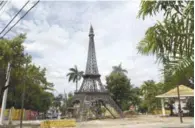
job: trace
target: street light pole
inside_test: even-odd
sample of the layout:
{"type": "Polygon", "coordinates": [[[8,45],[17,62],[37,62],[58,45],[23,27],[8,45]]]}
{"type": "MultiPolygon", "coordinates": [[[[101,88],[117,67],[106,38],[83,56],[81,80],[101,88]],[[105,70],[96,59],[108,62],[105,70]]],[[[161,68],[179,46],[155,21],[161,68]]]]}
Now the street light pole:
{"type": "Polygon", "coordinates": [[[183,123],[181,109],[181,105],[180,98],[179,85],[177,85],[177,89],[178,97],[179,104],[178,109],[179,111],[180,123],[183,123]]]}
{"type": "Polygon", "coordinates": [[[27,76],[27,71],[28,65],[27,63],[25,69],[26,67],[25,72],[24,76],[25,75],[24,80],[23,84],[24,82],[23,89],[22,98],[21,111],[20,124],[20,128],[22,128],[23,116],[24,102],[25,98],[25,94],[26,88],[25,89],[26,85],[25,87],[26,83],[25,83],[27,76]]]}
{"type": "MultiPolygon", "coordinates": [[[[1,108],[0,121],[0,125],[2,125],[4,120],[4,111],[6,108],[7,96],[8,92],[8,88],[7,88],[4,90],[3,95],[2,104],[1,108]]],[[[7,87],[9,84],[10,79],[11,65],[10,67],[11,63],[9,61],[6,74],[6,80],[5,87],[7,87]]]]}

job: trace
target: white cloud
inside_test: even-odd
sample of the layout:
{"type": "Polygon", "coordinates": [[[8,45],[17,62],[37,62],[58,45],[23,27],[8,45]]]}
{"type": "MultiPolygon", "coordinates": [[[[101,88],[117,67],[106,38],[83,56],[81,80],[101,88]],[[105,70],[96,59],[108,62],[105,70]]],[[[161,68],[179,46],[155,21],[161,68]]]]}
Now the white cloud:
{"type": "MultiPolygon", "coordinates": [[[[105,85],[105,76],[111,72],[112,66],[117,65],[122,62],[123,67],[128,70],[128,74],[131,79],[131,82],[138,87],[145,80],[152,79],[158,81],[160,80],[159,66],[155,62],[155,58],[151,56],[142,56],[137,53],[136,46],[141,39],[142,39],[147,28],[153,25],[157,19],[160,20],[161,16],[153,18],[148,18],[144,21],[136,18],[139,6],[139,1],[111,2],[46,2],[42,1],[37,6],[23,21],[19,23],[16,29],[22,31],[27,32],[27,43],[25,43],[26,50],[30,52],[33,55],[38,54],[42,57],[33,57],[33,62],[48,69],[47,74],[48,80],[54,83],[58,92],[69,91],[73,91],[76,86],[72,83],[68,83],[66,76],[68,69],[76,65],[77,65],[80,70],[85,70],[88,47],[88,31],[91,22],[94,27],[96,51],[97,55],[97,60],[102,81],[105,85]]],[[[22,2],[19,4],[15,5],[17,8],[21,6],[22,2]]],[[[4,16],[6,20],[9,17],[4,16]]]]}

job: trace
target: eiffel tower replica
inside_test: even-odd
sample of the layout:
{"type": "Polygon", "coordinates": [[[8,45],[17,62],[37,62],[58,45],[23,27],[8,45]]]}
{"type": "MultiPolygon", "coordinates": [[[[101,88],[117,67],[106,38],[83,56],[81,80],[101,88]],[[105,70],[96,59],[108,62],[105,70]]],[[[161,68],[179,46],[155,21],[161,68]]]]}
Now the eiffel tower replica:
{"type": "Polygon", "coordinates": [[[76,114],[77,121],[85,121],[89,119],[89,111],[95,115],[95,118],[100,118],[102,117],[101,112],[101,107],[105,107],[115,119],[115,116],[110,109],[111,107],[115,109],[115,111],[120,115],[118,116],[123,117],[123,114],[121,110],[111,97],[109,94],[109,93],[105,87],[102,83],[100,77],[101,76],[99,73],[96,58],[95,46],[94,41],[94,33],[92,25],[90,27],[89,36],[89,40],[88,55],[86,68],[85,73],[83,76],[83,81],[79,90],[75,94],[72,100],[72,103],[79,103],[80,105],[77,111],[77,116],[76,114]],[[107,106],[109,105],[110,107],[107,106]]]}

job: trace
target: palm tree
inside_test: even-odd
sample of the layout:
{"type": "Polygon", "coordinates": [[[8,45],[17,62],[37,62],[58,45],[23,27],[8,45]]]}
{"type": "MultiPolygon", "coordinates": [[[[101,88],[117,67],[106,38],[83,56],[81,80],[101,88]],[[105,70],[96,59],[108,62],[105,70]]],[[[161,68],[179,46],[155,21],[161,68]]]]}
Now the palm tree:
{"type": "Polygon", "coordinates": [[[124,74],[129,72],[127,70],[122,68],[122,64],[121,63],[117,66],[114,66],[112,67],[113,69],[112,73],[124,74]]]}
{"type": "Polygon", "coordinates": [[[180,79],[185,78],[188,80],[193,79],[194,75],[194,11],[194,1],[182,1],[178,2],[172,1],[142,1],[141,4],[138,16],[143,18],[143,19],[147,16],[152,16],[156,14],[161,11],[164,13],[164,19],[162,22],[158,22],[147,30],[145,36],[143,40],[141,40],[137,47],[138,51],[142,54],[147,55],[152,54],[156,56],[159,61],[163,63],[164,67],[165,68],[169,67],[167,73],[167,69],[165,69],[164,74],[165,75],[169,74],[171,80],[176,78],[177,84],[184,84],[184,82],[180,79]]]}
{"type": "Polygon", "coordinates": [[[141,85],[141,89],[140,90],[144,100],[143,103],[147,105],[148,111],[149,112],[151,112],[160,105],[160,103],[159,99],[158,99],[154,96],[158,96],[157,95],[162,93],[160,92],[164,90],[161,90],[162,86],[162,85],[159,84],[161,83],[156,84],[153,80],[146,80],[148,81],[143,81],[145,82],[141,85]]]}
{"type": "Polygon", "coordinates": [[[74,68],[70,68],[69,71],[70,71],[67,75],[68,78],[69,76],[69,82],[72,81],[74,83],[76,83],[76,91],[77,93],[78,85],[78,81],[81,80],[82,76],[84,72],[82,71],[80,71],[78,70],[76,64],[74,68]]]}
{"type": "Polygon", "coordinates": [[[148,81],[144,81],[144,82],[141,86],[141,90],[140,90],[143,96],[147,96],[148,94],[149,93],[153,91],[157,91],[155,89],[155,82],[152,80],[146,80],[148,81]]]}

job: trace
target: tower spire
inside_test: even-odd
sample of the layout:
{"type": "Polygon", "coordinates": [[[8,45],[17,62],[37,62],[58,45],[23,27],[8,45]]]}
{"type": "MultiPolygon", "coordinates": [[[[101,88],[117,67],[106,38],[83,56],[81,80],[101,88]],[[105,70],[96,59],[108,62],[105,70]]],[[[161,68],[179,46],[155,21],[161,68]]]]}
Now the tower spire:
{"type": "Polygon", "coordinates": [[[92,25],[90,25],[89,36],[89,42],[88,51],[88,55],[86,69],[85,74],[98,75],[99,75],[97,63],[96,56],[95,48],[94,39],[94,33],[92,25]]]}
{"type": "Polygon", "coordinates": [[[94,36],[94,32],[92,24],[90,25],[89,36],[94,36]]]}

